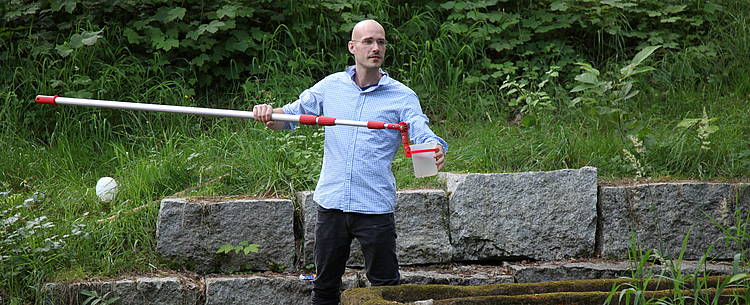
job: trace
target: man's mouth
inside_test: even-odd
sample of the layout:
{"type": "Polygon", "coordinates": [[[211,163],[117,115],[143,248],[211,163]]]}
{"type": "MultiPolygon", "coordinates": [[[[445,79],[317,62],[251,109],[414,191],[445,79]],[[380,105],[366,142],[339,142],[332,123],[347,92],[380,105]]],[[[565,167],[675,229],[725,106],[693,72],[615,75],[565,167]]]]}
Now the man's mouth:
{"type": "Polygon", "coordinates": [[[368,59],[380,59],[383,57],[376,55],[371,55],[373,56],[369,56],[368,59]]]}

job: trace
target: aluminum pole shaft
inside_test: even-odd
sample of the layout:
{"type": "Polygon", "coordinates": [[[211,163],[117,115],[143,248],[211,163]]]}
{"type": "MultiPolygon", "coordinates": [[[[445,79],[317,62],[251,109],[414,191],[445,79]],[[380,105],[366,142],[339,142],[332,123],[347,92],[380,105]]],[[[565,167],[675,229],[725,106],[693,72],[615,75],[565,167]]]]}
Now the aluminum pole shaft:
{"type": "MultiPolygon", "coordinates": [[[[35,102],[45,104],[83,106],[105,108],[178,113],[199,115],[221,117],[227,117],[249,119],[254,119],[253,113],[249,111],[181,106],[125,102],[63,97],[38,95],[35,102]]],[[[404,128],[398,124],[370,121],[341,120],[329,117],[306,115],[301,115],[279,114],[274,113],[271,117],[273,121],[297,122],[308,125],[320,125],[324,126],[339,125],[362,127],[367,127],[371,129],[395,129],[402,130],[404,128]]]]}

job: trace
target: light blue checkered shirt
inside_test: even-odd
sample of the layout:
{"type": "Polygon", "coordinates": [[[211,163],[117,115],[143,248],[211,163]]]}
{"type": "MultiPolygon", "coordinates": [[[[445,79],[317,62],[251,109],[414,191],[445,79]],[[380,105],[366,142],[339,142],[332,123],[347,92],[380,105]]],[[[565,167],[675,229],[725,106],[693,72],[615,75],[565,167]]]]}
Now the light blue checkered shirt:
{"type": "MultiPolygon", "coordinates": [[[[313,199],[324,208],[367,214],[380,214],[391,213],[395,210],[396,200],[396,184],[391,169],[391,163],[401,144],[400,133],[396,130],[376,129],[348,126],[325,126],[324,154],[322,168],[313,199]]],[[[361,90],[353,79],[355,71],[353,65],[344,71],[330,75],[301,93],[298,100],[283,107],[284,113],[297,115],[304,114],[333,117],[339,119],[362,121],[379,121],[391,123],[409,122],[409,135],[412,143],[438,142],[447,151],[448,145],[444,140],[436,136],[428,126],[429,119],[423,114],[417,95],[409,88],[381,71],[382,76],[378,84],[365,90],[361,90]]],[[[287,127],[293,129],[295,124],[289,123],[287,127]]]]}

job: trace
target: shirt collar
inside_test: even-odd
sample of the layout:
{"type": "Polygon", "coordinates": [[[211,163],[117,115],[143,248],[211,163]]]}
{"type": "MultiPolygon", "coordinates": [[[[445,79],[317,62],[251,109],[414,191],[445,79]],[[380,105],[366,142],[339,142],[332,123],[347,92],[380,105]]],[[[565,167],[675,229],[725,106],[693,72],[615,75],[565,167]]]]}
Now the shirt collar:
{"type": "MultiPolygon", "coordinates": [[[[379,72],[380,72],[382,76],[377,85],[380,86],[388,84],[391,80],[388,75],[384,70],[380,69],[379,68],[379,72]]],[[[356,72],[355,66],[353,65],[348,67],[347,67],[345,71],[350,79],[354,82],[353,78],[356,72]]]]}

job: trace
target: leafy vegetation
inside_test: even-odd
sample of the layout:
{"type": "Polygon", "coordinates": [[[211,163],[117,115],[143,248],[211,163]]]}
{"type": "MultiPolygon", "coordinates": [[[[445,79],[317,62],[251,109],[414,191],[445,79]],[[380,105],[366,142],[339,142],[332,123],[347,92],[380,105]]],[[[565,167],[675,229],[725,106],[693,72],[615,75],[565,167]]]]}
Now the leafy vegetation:
{"type": "MultiPolygon", "coordinates": [[[[321,78],[352,63],[345,46],[354,22],[374,17],[386,26],[390,43],[384,70],[416,91],[436,133],[450,142],[446,172],[508,172],[597,166],[601,178],[745,180],[750,172],[750,72],[750,4],[741,0],[687,1],[627,1],[553,0],[524,2],[496,0],[468,1],[234,1],[144,1],[10,0],[0,4],[0,146],[0,190],[12,193],[0,199],[0,292],[12,305],[39,301],[39,284],[49,280],[154,270],[165,267],[154,250],[155,218],[159,210],[153,201],[188,189],[187,195],[248,194],[289,197],[296,191],[312,189],[318,177],[323,136],[318,128],[300,128],[294,133],[272,132],[253,122],[157,113],[37,105],[32,102],[36,94],[247,110],[259,102],[282,106],[321,78]],[[92,187],[101,176],[114,176],[121,188],[117,199],[109,203],[98,202],[92,187]]],[[[398,154],[392,166],[400,188],[438,185],[436,179],[414,179],[409,160],[398,154]]],[[[748,235],[737,228],[725,228],[737,238],[748,235]]]]}
{"type": "MultiPolygon", "coordinates": [[[[684,237],[680,253],[676,258],[666,259],[654,250],[645,250],[640,247],[634,237],[631,237],[628,252],[631,268],[631,276],[626,278],[630,281],[613,286],[604,305],[615,304],[715,304],[746,304],[750,295],[750,278],[743,267],[747,265],[746,256],[743,263],[741,253],[735,256],[732,275],[723,277],[709,277],[706,264],[708,255],[712,249],[707,249],[705,255],[700,259],[693,273],[686,273],[683,269],[683,257],[690,234],[689,231],[684,237]],[[667,291],[666,295],[656,296],[648,294],[649,290],[663,290],[667,291]],[[659,287],[658,283],[664,282],[673,284],[671,285],[659,287]],[[661,268],[653,268],[658,264],[661,268]],[[652,287],[657,283],[656,288],[652,287]]],[[[742,225],[742,220],[737,224],[742,225]]]]}

